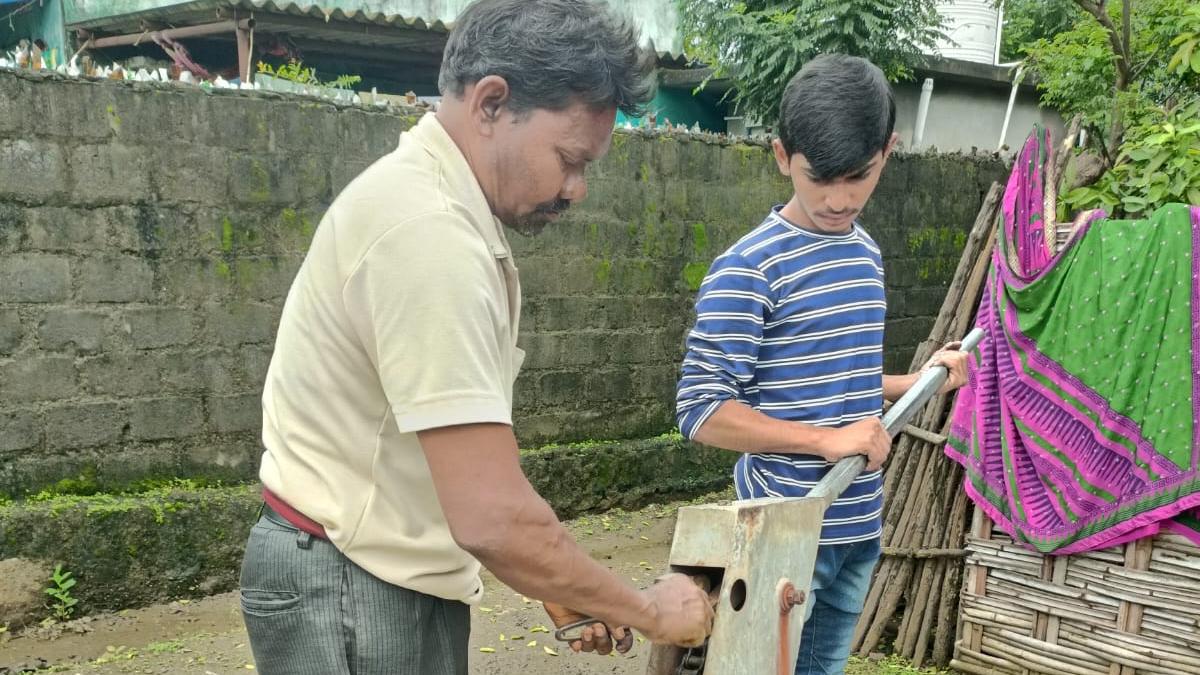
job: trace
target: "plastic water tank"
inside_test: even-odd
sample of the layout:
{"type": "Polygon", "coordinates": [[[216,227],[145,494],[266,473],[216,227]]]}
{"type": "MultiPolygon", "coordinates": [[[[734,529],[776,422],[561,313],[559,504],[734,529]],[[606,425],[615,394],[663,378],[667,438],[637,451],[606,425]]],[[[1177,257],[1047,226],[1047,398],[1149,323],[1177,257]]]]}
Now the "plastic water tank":
{"type": "Polygon", "coordinates": [[[940,13],[947,20],[943,29],[949,39],[939,41],[935,52],[943,57],[981,63],[993,64],[995,61],[998,35],[997,27],[1001,19],[1001,10],[994,6],[993,0],[948,0],[940,6],[940,13]]]}

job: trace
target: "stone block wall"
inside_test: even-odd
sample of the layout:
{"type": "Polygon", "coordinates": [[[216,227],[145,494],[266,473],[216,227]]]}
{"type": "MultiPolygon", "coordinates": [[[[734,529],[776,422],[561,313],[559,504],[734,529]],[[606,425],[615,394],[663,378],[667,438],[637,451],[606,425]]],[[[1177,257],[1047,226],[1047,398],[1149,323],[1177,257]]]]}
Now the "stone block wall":
{"type": "MultiPolygon", "coordinates": [[[[254,477],[258,460],[259,394],[283,298],[323,212],[342,185],[394,145],[398,134],[416,122],[416,111],[369,111],[298,98],[125,83],[96,83],[0,72],[0,495],[20,496],[45,488],[84,492],[170,477],[236,481],[254,477]]],[[[584,440],[650,437],[671,429],[674,385],[695,289],[713,257],[762,219],[767,208],[790,194],[765,148],[618,133],[610,154],[590,171],[590,198],[539,237],[511,235],[526,297],[521,340],[529,355],[517,387],[517,430],[524,447],[584,440]]],[[[999,160],[957,156],[894,157],[863,220],[884,251],[890,302],[887,363],[892,372],[902,372],[931,325],[984,191],[1005,172],[999,160]]]]}

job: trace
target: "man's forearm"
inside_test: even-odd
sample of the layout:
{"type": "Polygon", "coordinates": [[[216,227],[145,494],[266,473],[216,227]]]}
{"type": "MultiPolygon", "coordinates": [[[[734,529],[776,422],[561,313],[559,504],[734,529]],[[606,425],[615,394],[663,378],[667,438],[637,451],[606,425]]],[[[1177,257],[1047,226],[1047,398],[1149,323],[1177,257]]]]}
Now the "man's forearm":
{"type": "Polygon", "coordinates": [[[547,503],[538,495],[520,469],[516,440],[509,426],[494,424],[476,424],[418,432],[445,517],[456,543],[487,566],[500,580],[516,590],[540,600],[557,603],[616,625],[627,625],[644,631],[655,624],[646,596],[630,586],[586,555],[560,523],[547,503]]]}
{"type": "Polygon", "coordinates": [[[494,518],[497,530],[485,545],[472,546],[471,552],[501,581],[520,593],[566,606],[578,612],[604,621],[613,626],[631,626],[644,632],[653,625],[652,606],[643,595],[587,555],[559,522],[547,502],[532,494],[529,503],[509,516],[494,518]]]}
{"type": "Polygon", "coordinates": [[[809,454],[832,460],[825,439],[828,430],[806,424],[777,419],[764,414],[739,401],[727,400],[701,425],[694,435],[694,440],[705,445],[747,453],[809,454]]]}

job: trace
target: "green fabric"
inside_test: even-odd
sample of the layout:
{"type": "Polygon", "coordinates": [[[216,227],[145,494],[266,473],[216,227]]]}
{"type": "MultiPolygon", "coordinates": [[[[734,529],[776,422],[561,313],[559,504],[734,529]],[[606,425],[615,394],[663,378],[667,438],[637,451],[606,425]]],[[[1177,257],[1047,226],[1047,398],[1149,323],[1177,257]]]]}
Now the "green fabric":
{"type": "Polygon", "coordinates": [[[1164,205],[1141,221],[1107,220],[1099,211],[1080,215],[1080,226],[1060,253],[1047,244],[1042,215],[1047,196],[1042,188],[1051,144],[1045,130],[1035,130],[1019,154],[1002,201],[1002,232],[976,323],[986,336],[969,360],[969,385],[958,394],[946,454],[964,465],[968,479],[964,485],[976,504],[1017,541],[1043,552],[1067,554],[1109,547],[1169,529],[1200,542],[1200,388],[1200,317],[1200,207],[1164,205]]]}
{"type": "Polygon", "coordinates": [[[1110,407],[1139,422],[1143,433],[1157,451],[1183,470],[1191,467],[1194,418],[1188,412],[1192,396],[1191,327],[1192,226],[1188,206],[1170,205],[1155,212],[1148,221],[1109,221],[1078,241],[1041,279],[1020,290],[1009,289],[1007,296],[1017,312],[1021,332],[1035,341],[1040,352],[1057,363],[1110,403],[1110,407]],[[1166,306],[1166,311],[1139,311],[1144,306],[1166,306]],[[1134,368],[1113,368],[1116,361],[1132,362],[1134,368]],[[1157,362],[1151,357],[1162,354],[1157,362]]]}

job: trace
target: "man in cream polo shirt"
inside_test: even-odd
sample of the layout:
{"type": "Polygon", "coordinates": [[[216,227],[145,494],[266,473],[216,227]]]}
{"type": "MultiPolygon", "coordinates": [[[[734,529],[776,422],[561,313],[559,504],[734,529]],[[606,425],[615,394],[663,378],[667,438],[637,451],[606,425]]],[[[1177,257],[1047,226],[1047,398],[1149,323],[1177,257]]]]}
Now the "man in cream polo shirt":
{"type": "MultiPolygon", "coordinates": [[[[659,642],[700,644],[711,628],[712,610],[705,594],[684,577],[670,575],[643,592],[627,586],[578,547],[522,474],[512,424],[512,387],[524,356],[516,344],[521,290],[504,226],[533,234],[586,193],[585,168],[608,150],[616,110],[634,111],[652,96],[653,54],[639,48],[635,29],[589,0],[479,0],[463,12],[448,39],[440,80],[442,106],[401,136],[398,147],[366,170],[339,195],[323,219],[288,295],[264,392],[264,513],[250,535],[242,572],[241,603],[258,669],[267,675],[412,673],[416,675],[466,674],[469,605],[480,601],[480,563],[517,591],[542,600],[557,626],[588,615],[599,618],[621,639],[628,626],[659,642]]],[[[613,643],[603,624],[595,624],[573,648],[608,653],[613,643]]]]}

